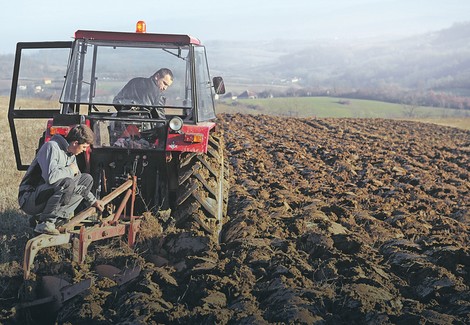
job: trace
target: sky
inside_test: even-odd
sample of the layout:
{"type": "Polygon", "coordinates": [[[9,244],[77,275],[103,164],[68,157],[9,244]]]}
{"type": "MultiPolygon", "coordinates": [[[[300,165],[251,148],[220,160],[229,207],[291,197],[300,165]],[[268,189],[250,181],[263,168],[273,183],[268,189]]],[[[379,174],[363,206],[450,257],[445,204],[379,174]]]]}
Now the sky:
{"type": "Polygon", "coordinates": [[[280,39],[354,39],[372,37],[396,37],[409,36],[450,27],[453,23],[470,21],[470,1],[466,0],[271,0],[165,0],[81,0],[77,1],[63,0],[4,0],[0,10],[0,54],[14,53],[17,42],[36,41],[55,41],[72,40],[75,31],[79,29],[134,32],[137,20],[145,20],[148,32],[184,34],[189,34],[203,41],[213,40],[238,41],[243,40],[256,41],[280,39]]]}

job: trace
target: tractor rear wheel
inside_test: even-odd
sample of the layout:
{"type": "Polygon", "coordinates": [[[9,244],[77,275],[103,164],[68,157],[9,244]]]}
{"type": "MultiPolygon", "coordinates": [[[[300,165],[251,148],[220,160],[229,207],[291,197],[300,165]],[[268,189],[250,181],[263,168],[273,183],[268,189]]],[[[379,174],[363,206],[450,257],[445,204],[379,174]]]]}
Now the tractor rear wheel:
{"type": "Polygon", "coordinates": [[[228,190],[228,168],[224,158],[224,149],[223,136],[216,134],[212,134],[209,140],[207,154],[185,152],[180,154],[179,164],[178,189],[176,193],[176,200],[174,208],[172,210],[172,217],[175,219],[177,227],[189,230],[203,231],[218,242],[221,229],[227,218],[228,190]]]}

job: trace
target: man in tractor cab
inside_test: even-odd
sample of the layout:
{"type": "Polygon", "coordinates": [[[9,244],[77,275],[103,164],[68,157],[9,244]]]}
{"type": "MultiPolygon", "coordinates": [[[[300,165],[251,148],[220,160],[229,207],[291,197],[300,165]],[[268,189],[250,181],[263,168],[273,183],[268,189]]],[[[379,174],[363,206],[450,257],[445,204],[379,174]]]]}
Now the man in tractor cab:
{"type": "Polygon", "coordinates": [[[93,132],[87,125],[78,125],[70,129],[66,137],[56,134],[49,141],[42,145],[23,178],[20,184],[18,197],[20,208],[39,222],[35,227],[34,232],[54,235],[58,235],[59,231],[55,228],[57,223],[66,222],[74,215],[75,210],[83,200],[89,206],[93,206],[103,212],[104,206],[102,201],[95,198],[91,191],[93,180],[92,175],[81,173],[77,165],[76,155],[85,151],[93,144],[94,138],[93,132]]]}
{"type": "Polygon", "coordinates": [[[171,70],[167,68],[161,68],[150,77],[148,78],[139,77],[131,79],[114,98],[113,103],[119,112],[124,107],[129,107],[142,105],[151,106],[159,106],[151,110],[153,118],[165,119],[165,114],[164,110],[161,106],[164,106],[166,99],[163,95],[163,93],[173,82],[173,74],[171,70]],[[117,104],[123,104],[121,105],[115,105],[117,104]]]}

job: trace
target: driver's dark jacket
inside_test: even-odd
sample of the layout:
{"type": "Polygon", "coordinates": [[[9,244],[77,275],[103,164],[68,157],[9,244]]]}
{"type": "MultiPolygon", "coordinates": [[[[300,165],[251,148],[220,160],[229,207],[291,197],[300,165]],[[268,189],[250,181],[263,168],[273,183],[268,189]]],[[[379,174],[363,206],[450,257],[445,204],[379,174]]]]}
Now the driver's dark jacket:
{"type": "MultiPolygon", "coordinates": [[[[123,104],[123,106],[151,106],[164,105],[164,99],[157,85],[155,78],[153,76],[149,78],[138,77],[131,79],[121,90],[115,97],[113,100],[113,104],[123,104]]],[[[165,116],[162,108],[157,108],[158,118],[165,118],[165,116]]],[[[115,107],[119,110],[123,107],[122,106],[115,107]]]]}

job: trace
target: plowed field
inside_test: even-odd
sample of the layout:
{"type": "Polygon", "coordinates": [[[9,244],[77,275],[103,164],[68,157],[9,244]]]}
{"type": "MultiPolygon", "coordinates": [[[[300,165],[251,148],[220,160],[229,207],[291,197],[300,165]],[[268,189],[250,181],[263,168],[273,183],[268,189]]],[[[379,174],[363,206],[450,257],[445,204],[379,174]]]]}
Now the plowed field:
{"type": "MultiPolygon", "coordinates": [[[[94,276],[93,266],[104,262],[121,266],[142,265],[142,271],[136,279],[121,286],[106,278],[96,280],[91,290],[65,304],[57,314],[58,322],[76,324],[146,324],[169,323],[220,324],[261,324],[274,323],[327,324],[470,324],[470,170],[470,131],[422,123],[376,119],[306,119],[224,114],[218,118],[224,132],[226,156],[230,164],[229,221],[224,227],[220,246],[208,243],[203,237],[190,237],[175,229],[166,229],[164,235],[158,219],[148,216],[135,253],[116,240],[105,247],[96,247],[92,261],[84,267],[75,266],[71,276],[74,280],[87,275],[94,276]]],[[[46,269],[50,271],[61,262],[50,255],[46,269]]]]}

